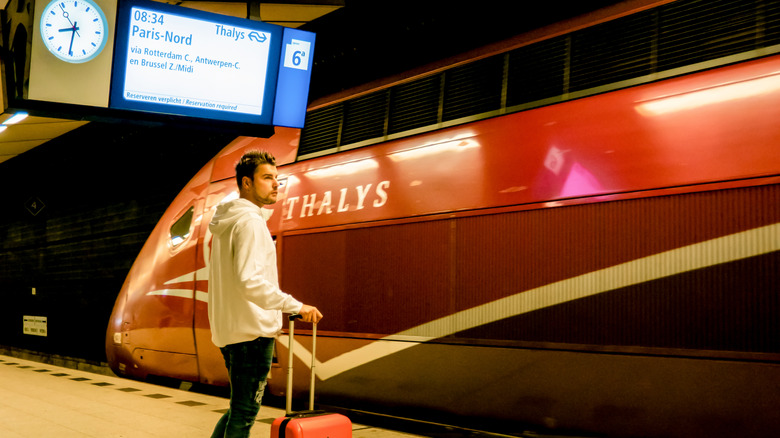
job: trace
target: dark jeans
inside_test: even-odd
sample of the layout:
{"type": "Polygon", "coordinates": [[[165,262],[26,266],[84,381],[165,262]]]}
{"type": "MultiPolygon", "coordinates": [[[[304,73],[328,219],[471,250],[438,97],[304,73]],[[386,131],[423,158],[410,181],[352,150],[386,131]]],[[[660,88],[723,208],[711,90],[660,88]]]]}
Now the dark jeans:
{"type": "Polygon", "coordinates": [[[231,393],[230,398],[230,408],[218,422],[211,438],[248,438],[258,412],[266,383],[266,379],[272,362],[273,348],[275,339],[262,337],[251,341],[228,345],[220,349],[223,355],[229,373],[231,393]]]}

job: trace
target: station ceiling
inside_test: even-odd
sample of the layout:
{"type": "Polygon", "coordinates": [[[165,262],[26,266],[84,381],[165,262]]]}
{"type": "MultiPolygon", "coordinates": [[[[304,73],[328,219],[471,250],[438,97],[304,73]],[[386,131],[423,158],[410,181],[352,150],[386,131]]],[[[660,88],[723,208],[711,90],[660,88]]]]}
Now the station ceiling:
{"type": "MultiPolygon", "coordinates": [[[[548,0],[544,2],[492,0],[353,0],[282,0],[271,2],[245,1],[189,1],[163,0],[167,3],[243,18],[248,17],[279,25],[303,29],[318,33],[310,95],[311,100],[390,76],[549,24],[596,10],[620,2],[615,0],[548,0]]],[[[89,122],[55,118],[31,116],[0,133],[0,164],[89,122]]],[[[14,114],[6,113],[0,115],[1,124],[14,114]]],[[[10,2],[0,0],[0,7],[6,7],[10,2]]]]}

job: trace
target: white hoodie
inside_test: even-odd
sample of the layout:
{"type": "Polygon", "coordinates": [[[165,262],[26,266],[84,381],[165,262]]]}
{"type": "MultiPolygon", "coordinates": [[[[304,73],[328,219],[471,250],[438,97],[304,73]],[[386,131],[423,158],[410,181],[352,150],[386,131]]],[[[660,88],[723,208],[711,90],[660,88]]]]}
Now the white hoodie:
{"type": "Polygon", "coordinates": [[[275,245],[266,223],[272,212],[258,207],[249,200],[240,198],[219,205],[209,226],[213,236],[209,280],[208,313],[213,343],[218,347],[253,340],[259,337],[275,337],[282,329],[282,313],[298,313],[303,304],[279,289],[275,245]]]}

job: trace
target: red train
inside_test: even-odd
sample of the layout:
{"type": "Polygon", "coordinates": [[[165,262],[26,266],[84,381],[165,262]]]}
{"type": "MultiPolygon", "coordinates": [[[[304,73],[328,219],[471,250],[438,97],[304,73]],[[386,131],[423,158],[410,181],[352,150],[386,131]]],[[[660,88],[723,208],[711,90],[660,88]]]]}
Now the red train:
{"type": "MultiPolygon", "coordinates": [[[[780,239],[780,57],[766,53],[656,80],[541,104],[515,113],[503,109],[484,118],[465,118],[400,135],[385,134],[381,141],[298,161],[301,131],[281,128],[271,139],[240,138],[225,147],[185,187],[165,213],[136,260],[117,299],[107,333],[108,361],[117,374],[142,379],[155,375],[215,385],[227,385],[222,357],[210,341],[206,304],[210,239],[207,225],[217,203],[237,195],[232,167],[245,150],[260,148],[272,151],[280,161],[281,194],[269,224],[277,243],[282,288],[324,312],[317,355],[318,395],[320,402],[425,419],[455,416],[501,423],[504,428],[577,431],[614,436],[774,436],[780,425],[780,239]]],[[[592,24],[642,13],[670,2],[648,2],[629,12],[613,9],[585,20],[592,24]]],[[[275,394],[283,391],[286,341],[281,338],[269,386],[275,394]]],[[[481,59],[544,40],[538,33],[474,55],[481,59]]],[[[313,111],[350,101],[345,96],[313,106],[313,111]]],[[[371,90],[388,90],[395,82],[371,90]]],[[[311,359],[299,357],[299,368],[311,359]]],[[[589,27],[573,21],[570,28],[589,27]]]]}

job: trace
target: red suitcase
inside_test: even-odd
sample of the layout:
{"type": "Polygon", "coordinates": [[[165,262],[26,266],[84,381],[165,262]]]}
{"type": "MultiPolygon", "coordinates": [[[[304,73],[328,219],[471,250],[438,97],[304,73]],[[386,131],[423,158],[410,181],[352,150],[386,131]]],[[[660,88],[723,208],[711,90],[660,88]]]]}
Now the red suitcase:
{"type": "Polygon", "coordinates": [[[352,425],[350,420],[344,415],[313,410],[314,398],[316,337],[316,323],[312,329],[312,355],[309,406],[309,411],[291,412],[292,395],[293,351],[294,321],[302,315],[290,315],[289,320],[289,344],[286,397],[286,416],[275,419],[271,427],[271,438],[339,438],[352,436],[352,425]]]}

